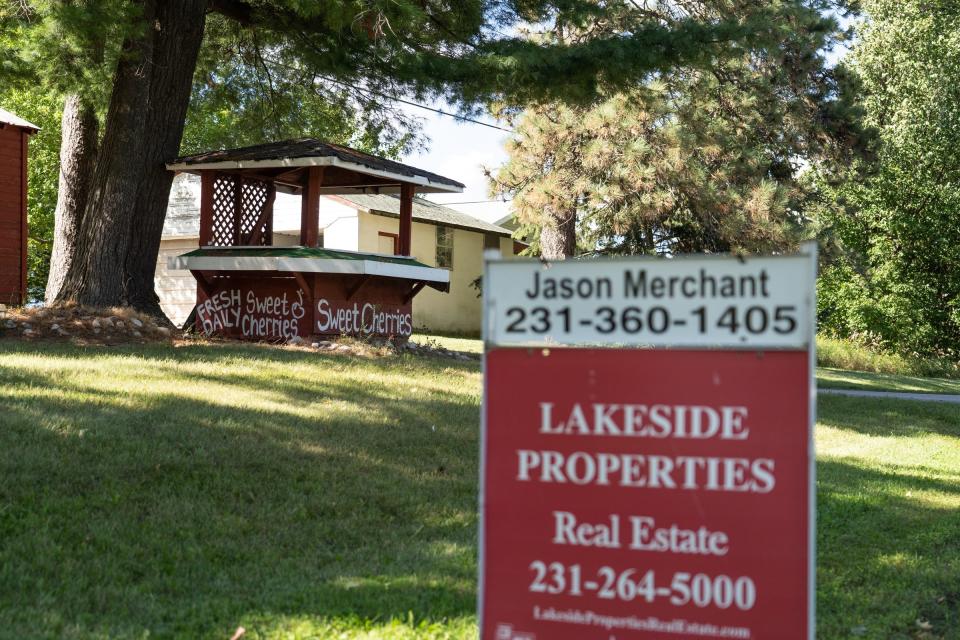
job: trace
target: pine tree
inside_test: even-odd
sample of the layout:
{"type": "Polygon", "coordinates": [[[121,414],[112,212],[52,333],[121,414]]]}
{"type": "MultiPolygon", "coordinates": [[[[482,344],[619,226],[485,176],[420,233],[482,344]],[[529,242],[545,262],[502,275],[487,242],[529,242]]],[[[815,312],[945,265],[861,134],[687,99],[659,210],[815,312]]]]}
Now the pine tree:
{"type": "MultiPolygon", "coordinates": [[[[803,207],[809,193],[801,176],[808,165],[847,158],[862,142],[856,111],[842,92],[842,70],[826,69],[822,52],[842,35],[817,3],[797,4],[784,18],[784,38],[773,48],[735,51],[703,68],[684,65],[653,75],[629,89],[608,93],[587,106],[553,103],[531,105],[518,117],[516,134],[508,145],[509,161],[491,176],[495,193],[512,196],[518,219],[538,235],[544,257],[566,257],[576,251],[570,228],[576,226],[582,250],[618,254],[738,251],[765,252],[788,249],[803,235],[803,207]],[[564,241],[558,250],[557,235],[564,241]]],[[[666,2],[648,12],[674,20],[683,9],[716,19],[749,19],[755,9],[751,3],[666,2]]]]}
{"type": "Polygon", "coordinates": [[[257,36],[260,50],[292,67],[322,74],[349,85],[376,87],[381,92],[444,97],[467,108],[487,100],[587,100],[604,88],[623,86],[652,71],[663,71],[678,63],[704,65],[720,51],[753,42],[773,42],[780,37],[780,1],[744,20],[704,20],[696,15],[668,22],[634,20],[617,32],[601,30],[572,42],[536,42],[506,33],[518,22],[587,25],[601,22],[636,2],[597,2],[590,0],[459,0],[455,2],[426,2],[422,0],[339,0],[330,2],[211,0],[22,0],[23,12],[0,15],[1,41],[14,73],[27,66],[40,81],[50,82],[54,68],[59,76],[84,79],[94,95],[109,95],[89,195],[80,221],[75,252],[57,299],[98,306],[125,304],[160,314],[152,279],[172,176],[162,166],[178,153],[207,21],[213,13],[257,36]]]}

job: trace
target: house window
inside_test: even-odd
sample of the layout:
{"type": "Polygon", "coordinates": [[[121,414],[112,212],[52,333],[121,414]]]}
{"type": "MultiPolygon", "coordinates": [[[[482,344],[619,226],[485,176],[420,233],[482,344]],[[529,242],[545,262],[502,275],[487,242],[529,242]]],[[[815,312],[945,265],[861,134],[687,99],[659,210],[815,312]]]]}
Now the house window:
{"type": "Polygon", "coordinates": [[[399,254],[399,235],[397,234],[380,231],[378,234],[378,253],[390,255],[395,255],[399,254]]]}
{"type": "Polygon", "coordinates": [[[436,228],[436,267],[452,268],[453,258],[453,252],[454,230],[451,228],[437,225],[436,228]]]}

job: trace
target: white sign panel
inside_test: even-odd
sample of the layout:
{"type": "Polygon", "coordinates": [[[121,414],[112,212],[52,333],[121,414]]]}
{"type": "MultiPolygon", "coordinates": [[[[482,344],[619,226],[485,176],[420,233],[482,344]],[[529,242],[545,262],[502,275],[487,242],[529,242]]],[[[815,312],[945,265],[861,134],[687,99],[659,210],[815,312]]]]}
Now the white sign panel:
{"type": "Polygon", "coordinates": [[[816,262],[814,245],[805,254],[769,257],[693,256],[668,259],[643,257],[546,262],[527,260],[489,260],[483,285],[486,301],[486,335],[488,344],[504,346],[590,345],[599,344],[631,346],[710,346],[730,348],[806,348],[812,339],[813,296],[816,262]]]}

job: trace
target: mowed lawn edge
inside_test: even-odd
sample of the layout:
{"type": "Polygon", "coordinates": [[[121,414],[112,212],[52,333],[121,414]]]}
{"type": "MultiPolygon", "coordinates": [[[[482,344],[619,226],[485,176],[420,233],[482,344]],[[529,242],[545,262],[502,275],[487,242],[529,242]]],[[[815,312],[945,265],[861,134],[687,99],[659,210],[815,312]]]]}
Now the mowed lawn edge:
{"type": "MultiPolygon", "coordinates": [[[[0,637],[129,638],[158,637],[228,637],[238,625],[248,629],[246,638],[475,638],[476,504],[480,384],[479,363],[410,355],[373,358],[325,354],[262,346],[211,345],[97,348],[0,342],[0,468],[0,637]]],[[[960,408],[847,398],[821,398],[818,434],[818,637],[958,637],[960,569],[960,408]]]]}
{"type": "MultiPolygon", "coordinates": [[[[819,388],[909,392],[941,394],[960,394],[960,378],[926,377],[901,373],[862,371],[822,365],[816,368],[817,383],[819,388]]],[[[473,354],[480,354],[483,350],[482,341],[475,338],[453,337],[425,334],[418,334],[413,337],[414,341],[420,344],[435,345],[448,349],[473,354]]],[[[836,350],[838,344],[853,351],[857,348],[837,340],[819,339],[817,347],[825,345],[829,350],[836,350]]],[[[831,358],[828,351],[828,363],[839,359],[831,358]]],[[[866,359],[865,351],[860,347],[859,352],[866,359]]],[[[860,364],[870,364],[868,361],[860,364]]]]}

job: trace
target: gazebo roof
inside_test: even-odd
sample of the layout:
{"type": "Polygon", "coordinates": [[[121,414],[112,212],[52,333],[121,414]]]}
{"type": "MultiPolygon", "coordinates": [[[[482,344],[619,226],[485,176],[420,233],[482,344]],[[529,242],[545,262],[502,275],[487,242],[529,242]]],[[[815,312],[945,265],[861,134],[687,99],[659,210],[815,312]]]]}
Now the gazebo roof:
{"type": "Polygon", "coordinates": [[[420,193],[462,192],[464,187],[462,183],[427,171],[340,145],[309,138],[303,138],[227,150],[220,150],[178,158],[166,166],[170,171],[197,172],[204,170],[241,171],[249,175],[273,181],[287,190],[296,191],[301,187],[302,172],[305,167],[325,167],[321,193],[393,193],[398,191],[401,183],[413,184],[420,193]]]}
{"type": "Polygon", "coordinates": [[[10,125],[18,127],[32,132],[36,132],[40,130],[37,126],[25,120],[10,112],[0,108],[0,124],[10,125]]]}
{"type": "Polygon", "coordinates": [[[448,270],[428,266],[411,257],[298,246],[286,247],[252,247],[203,247],[168,260],[168,267],[174,270],[312,273],[344,275],[377,276],[423,282],[428,286],[444,292],[449,291],[450,276],[448,270]]]}

